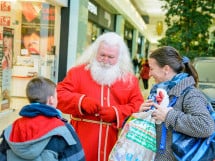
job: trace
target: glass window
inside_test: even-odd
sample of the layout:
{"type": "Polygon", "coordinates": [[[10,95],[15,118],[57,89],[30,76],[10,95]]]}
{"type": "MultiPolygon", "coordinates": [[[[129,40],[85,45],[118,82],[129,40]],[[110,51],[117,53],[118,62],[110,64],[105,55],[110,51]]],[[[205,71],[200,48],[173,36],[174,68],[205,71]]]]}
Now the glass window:
{"type": "Polygon", "coordinates": [[[56,62],[58,55],[55,53],[56,47],[59,48],[57,44],[59,44],[59,32],[54,31],[59,31],[60,25],[60,6],[56,6],[55,3],[51,4],[52,0],[51,1],[39,0],[38,1],[34,0],[24,1],[20,0],[12,1],[0,1],[0,91],[1,95],[0,99],[1,103],[0,107],[0,111],[7,108],[10,104],[10,100],[11,96],[25,97],[25,89],[27,82],[35,76],[44,76],[53,80],[56,81],[57,77],[55,74],[57,70],[56,62]]]}

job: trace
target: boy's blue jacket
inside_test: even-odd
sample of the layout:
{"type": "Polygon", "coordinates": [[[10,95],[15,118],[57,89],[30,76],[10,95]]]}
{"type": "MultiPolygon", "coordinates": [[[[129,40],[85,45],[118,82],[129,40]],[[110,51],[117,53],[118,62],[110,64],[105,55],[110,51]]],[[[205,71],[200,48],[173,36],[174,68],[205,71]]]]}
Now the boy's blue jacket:
{"type": "Polygon", "coordinates": [[[28,160],[35,161],[85,161],[84,153],[78,137],[77,136],[72,126],[61,119],[60,114],[55,108],[42,104],[33,104],[35,103],[24,106],[19,113],[22,117],[18,119],[11,125],[6,128],[3,132],[1,136],[3,139],[0,145],[0,161],[24,161],[28,160]]]}

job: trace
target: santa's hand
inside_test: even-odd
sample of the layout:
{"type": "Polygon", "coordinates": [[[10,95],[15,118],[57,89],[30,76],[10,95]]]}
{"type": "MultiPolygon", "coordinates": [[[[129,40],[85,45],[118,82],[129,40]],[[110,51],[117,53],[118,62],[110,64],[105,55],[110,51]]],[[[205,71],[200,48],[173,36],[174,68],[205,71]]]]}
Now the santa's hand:
{"type": "Polygon", "coordinates": [[[89,115],[98,113],[100,109],[100,106],[97,101],[92,98],[88,97],[84,97],[82,101],[81,106],[82,109],[84,114],[89,114],[89,115]]]}
{"type": "Polygon", "coordinates": [[[115,122],[116,120],[116,115],[115,111],[113,107],[101,107],[101,109],[99,113],[99,115],[102,120],[102,121],[107,122],[115,122]]]}

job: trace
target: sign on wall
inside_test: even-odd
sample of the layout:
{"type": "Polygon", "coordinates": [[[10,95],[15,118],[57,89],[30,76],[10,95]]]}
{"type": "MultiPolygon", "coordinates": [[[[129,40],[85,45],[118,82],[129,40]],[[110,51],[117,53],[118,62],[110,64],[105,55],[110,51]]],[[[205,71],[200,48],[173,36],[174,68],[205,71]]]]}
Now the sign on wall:
{"type": "Polygon", "coordinates": [[[22,2],[22,29],[21,33],[22,37],[21,51],[21,55],[38,55],[45,56],[46,54],[50,54],[54,45],[54,34],[55,14],[55,7],[51,5],[46,3],[34,2],[22,2]]]}
{"type": "Polygon", "coordinates": [[[12,71],[13,53],[13,49],[14,33],[14,29],[5,27],[3,29],[3,44],[1,49],[0,47],[0,53],[1,65],[0,69],[1,77],[0,79],[2,80],[1,83],[1,107],[0,111],[7,109],[9,109],[10,105],[10,99],[11,81],[12,71]]]}

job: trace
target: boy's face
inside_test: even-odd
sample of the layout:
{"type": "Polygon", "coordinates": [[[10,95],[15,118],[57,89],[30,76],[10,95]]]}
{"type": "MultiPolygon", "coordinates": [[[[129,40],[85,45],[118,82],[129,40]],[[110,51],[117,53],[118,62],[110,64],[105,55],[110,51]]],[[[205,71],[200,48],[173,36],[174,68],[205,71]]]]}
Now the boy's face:
{"type": "Polygon", "coordinates": [[[53,105],[51,106],[56,107],[57,107],[58,100],[57,97],[57,92],[55,88],[55,93],[53,97],[53,105]]]}
{"type": "Polygon", "coordinates": [[[57,106],[58,101],[57,96],[57,92],[55,88],[55,92],[53,96],[49,96],[47,101],[47,105],[49,105],[56,108],[57,106]]]}

